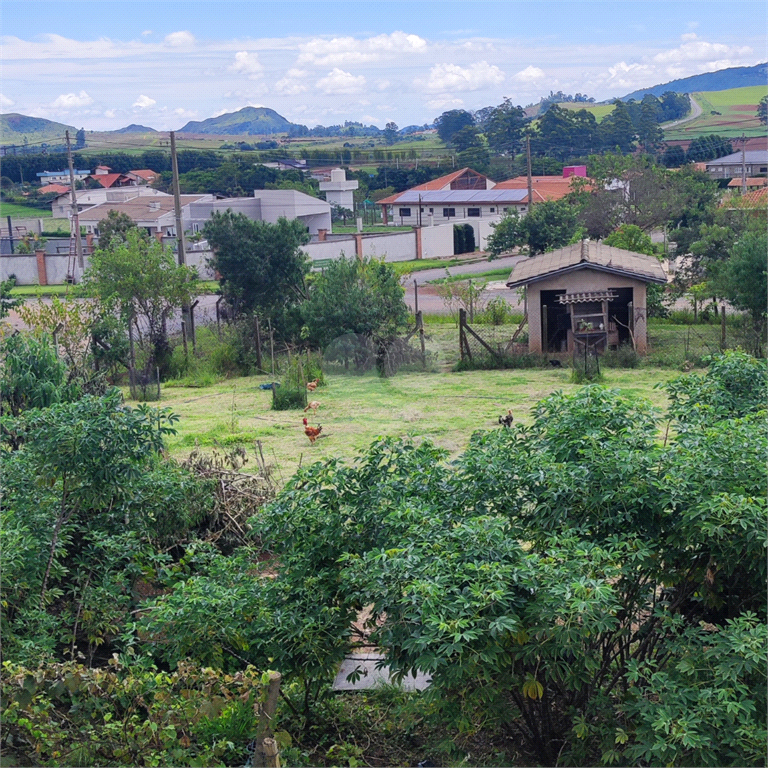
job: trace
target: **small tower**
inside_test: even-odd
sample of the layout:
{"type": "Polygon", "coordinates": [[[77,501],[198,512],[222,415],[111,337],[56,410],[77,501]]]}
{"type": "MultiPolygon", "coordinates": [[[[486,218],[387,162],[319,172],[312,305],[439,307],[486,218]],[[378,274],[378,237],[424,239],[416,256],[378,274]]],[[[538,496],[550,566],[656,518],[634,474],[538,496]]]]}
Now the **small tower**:
{"type": "Polygon", "coordinates": [[[336,168],[331,171],[331,180],[326,182],[320,182],[319,187],[320,191],[326,193],[326,200],[329,204],[338,206],[354,211],[353,190],[358,188],[359,182],[356,180],[346,180],[346,174],[344,169],[340,168],[336,168]]]}

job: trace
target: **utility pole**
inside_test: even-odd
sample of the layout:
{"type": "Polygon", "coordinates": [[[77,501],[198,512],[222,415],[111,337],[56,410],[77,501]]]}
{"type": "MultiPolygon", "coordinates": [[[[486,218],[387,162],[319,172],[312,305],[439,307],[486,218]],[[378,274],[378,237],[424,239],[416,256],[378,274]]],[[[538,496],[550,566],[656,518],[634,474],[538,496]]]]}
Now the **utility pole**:
{"type": "MultiPolygon", "coordinates": [[[[177,260],[179,265],[186,266],[186,261],[184,243],[184,237],[180,196],[179,176],[175,137],[175,131],[170,131],[170,139],[175,217],[177,242],[177,260]]],[[[193,349],[195,344],[192,311],[187,301],[182,305],[182,333],[185,355],[187,354],[187,332],[189,331],[192,337],[193,349]]]]}
{"type": "Polygon", "coordinates": [[[419,208],[418,225],[421,229],[422,225],[422,201],[420,193],[419,196],[419,208]]]}
{"type": "MultiPolygon", "coordinates": [[[[81,272],[84,270],[84,261],[80,231],[79,220],[79,215],[75,185],[74,170],[69,131],[65,131],[67,150],[70,184],[71,204],[72,208],[71,217],[71,237],[74,237],[77,258],[77,262],[81,272]]],[[[74,281],[74,273],[72,277],[74,281]]]]}
{"type": "Polygon", "coordinates": [[[745,153],[746,137],[744,133],[741,139],[742,143],[742,194],[747,194],[747,185],[745,153]]]}
{"type": "Polygon", "coordinates": [[[529,134],[526,138],[527,170],[528,208],[529,212],[533,205],[532,184],[531,156],[530,143],[530,137],[529,134]]]}

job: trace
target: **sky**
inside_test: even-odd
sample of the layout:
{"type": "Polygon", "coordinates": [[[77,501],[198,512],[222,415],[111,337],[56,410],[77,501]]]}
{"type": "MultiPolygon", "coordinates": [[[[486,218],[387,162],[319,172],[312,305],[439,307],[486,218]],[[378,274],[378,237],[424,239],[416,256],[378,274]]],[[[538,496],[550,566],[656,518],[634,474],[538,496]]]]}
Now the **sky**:
{"type": "Polygon", "coordinates": [[[768,6],[761,0],[695,0],[584,2],[553,0],[492,2],[483,0],[321,2],[200,0],[92,1],[2,0],[0,110],[51,119],[88,130],[113,130],[135,122],[160,130],[179,130],[188,120],[201,120],[251,105],[270,107],[294,123],[331,125],[351,120],[382,127],[391,120],[402,126],[430,123],[446,109],[474,110],[499,104],[506,98],[524,106],[553,91],[588,94],[599,101],[681,77],[734,66],[750,66],[767,60],[768,6]]]}

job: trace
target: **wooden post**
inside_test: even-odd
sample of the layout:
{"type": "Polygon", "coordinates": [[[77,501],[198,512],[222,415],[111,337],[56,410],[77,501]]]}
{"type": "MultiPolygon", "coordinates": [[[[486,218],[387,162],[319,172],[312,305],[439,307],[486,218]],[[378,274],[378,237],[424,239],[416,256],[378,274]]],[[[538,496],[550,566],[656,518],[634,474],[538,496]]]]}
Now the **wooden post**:
{"type": "Polygon", "coordinates": [[[255,317],[255,324],[256,346],[257,365],[260,372],[263,370],[262,362],[261,343],[260,326],[258,317],[255,317]]]}
{"type": "Polygon", "coordinates": [[[196,336],[194,315],[194,311],[195,307],[199,304],[199,300],[195,300],[195,301],[189,308],[189,314],[190,330],[193,349],[193,353],[196,353],[196,336]]]}
{"type": "Polygon", "coordinates": [[[414,279],[414,312],[417,316],[419,312],[418,301],[418,284],[417,279],[414,279]]]}
{"type": "Polygon", "coordinates": [[[220,319],[221,321],[220,312],[220,304],[224,297],[220,295],[216,302],[215,307],[216,312],[217,332],[220,341],[221,339],[221,334],[220,319]]]}
{"type": "Polygon", "coordinates": [[[157,394],[157,398],[159,401],[161,397],[161,393],[160,376],[159,367],[156,367],[156,374],[157,394]]]}
{"type": "Polygon", "coordinates": [[[416,321],[419,332],[421,353],[422,364],[422,368],[426,368],[425,341],[424,334],[423,321],[423,317],[422,312],[418,311],[416,315],[416,321]]]}
{"type": "Polygon", "coordinates": [[[251,765],[257,768],[277,768],[279,764],[279,757],[277,753],[277,746],[273,737],[272,723],[276,711],[282,676],[277,672],[269,672],[270,679],[264,703],[254,705],[254,713],[258,718],[256,742],[251,765]]]}
{"type": "Polygon", "coordinates": [[[720,346],[721,350],[725,350],[727,346],[726,314],[725,304],[723,303],[721,306],[721,341],[720,346]]]}

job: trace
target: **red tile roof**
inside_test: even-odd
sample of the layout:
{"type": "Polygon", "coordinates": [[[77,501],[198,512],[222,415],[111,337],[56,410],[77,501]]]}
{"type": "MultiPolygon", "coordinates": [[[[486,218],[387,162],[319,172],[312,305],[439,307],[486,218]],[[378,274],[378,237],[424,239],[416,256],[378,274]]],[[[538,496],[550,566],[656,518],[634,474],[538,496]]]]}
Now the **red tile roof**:
{"type": "MultiPolygon", "coordinates": [[[[542,200],[556,200],[561,199],[572,191],[572,180],[583,177],[572,176],[567,178],[555,176],[532,176],[532,186],[535,198],[539,195],[542,200]]],[[[520,176],[508,180],[497,183],[496,189],[527,189],[527,176],[520,176]]]]}
{"type": "MultiPolygon", "coordinates": [[[[764,187],[768,182],[768,178],[762,177],[748,177],[746,180],[747,187],[764,187]]],[[[733,178],[728,184],[728,188],[739,188],[742,186],[742,182],[741,178],[733,178]]]]}
{"type": "Polygon", "coordinates": [[[55,193],[58,195],[67,193],[70,191],[70,187],[66,185],[58,184],[48,184],[40,188],[39,194],[44,194],[55,193]]]}
{"type": "Polygon", "coordinates": [[[128,172],[147,181],[151,181],[159,175],[157,172],[147,169],[143,169],[139,170],[132,170],[128,172]]]}
{"type": "Polygon", "coordinates": [[[93,174],[88,178],[92,179],[99,183],[102,187],[109,188],[116,185],[120,179],[126,179],[127,177],[120,173],[111,173],[107,174],[101,174],[97,175],[93,174]]]}
{"type": "Polygon", "coordinates": [[[728,209],[753,209],[757,210],[764,209],[768,209],[768,187],[763,187],[740,195],[735,195],[728,197],[722,201],[721,207],[728,209]]]}
{"type": "MultiPolygon", "coordinates": [[[[406,191],[434,191],[452,188],[452,184],[467,173],[486,179],[486,183],[489,182],[492,188],[495,184],[493,181],[475,171],[468,166],[459,170],[422,184],[415,186],[406,191]]],[[[377,205],[392,204],[396,203],[402,192],[399,192],[378,201],[377,205]]]]}

